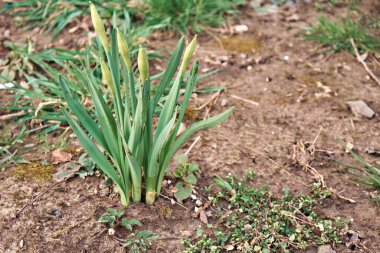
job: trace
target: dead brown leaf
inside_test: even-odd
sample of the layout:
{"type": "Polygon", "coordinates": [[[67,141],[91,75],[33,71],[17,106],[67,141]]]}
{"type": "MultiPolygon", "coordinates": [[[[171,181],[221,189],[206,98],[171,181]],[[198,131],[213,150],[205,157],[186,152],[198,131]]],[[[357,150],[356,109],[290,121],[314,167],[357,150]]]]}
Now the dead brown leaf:
{"type": "Polygon", "coordinates": [[[70,153],[63,151],[59,149],[56,149],[51,152],[52,158],[51,163],[53,164],[57,164],[66,162],[71,161],[73,155],[70,153]]]}

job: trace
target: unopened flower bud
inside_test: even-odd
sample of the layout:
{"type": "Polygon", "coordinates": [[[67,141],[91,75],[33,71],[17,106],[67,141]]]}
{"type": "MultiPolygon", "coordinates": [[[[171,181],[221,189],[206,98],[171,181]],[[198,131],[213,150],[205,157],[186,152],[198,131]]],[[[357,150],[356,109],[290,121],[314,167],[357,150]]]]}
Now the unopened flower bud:
{"type": "Polygon", "coordinates": [[[149,64],[147,55],[146,51],[144,47],[140,45],[139,49],[138,58],[138,66],[140,74],[140,78],[143,85],[145,81],[148,80],[149,76],[149,64]]]}
{"type": "Polygon", "coordinates": [[[95,6],[91,1],[90,3],[90,7],[92,22],[96,33],[100,40],[103,47],[106,52],[108,52],[109,48],[109,45],[107,36],[105,30],[104,25],[98,12],[95,6]]]}
{"type": "Polygon", "coordinates": [[[117,30],[117,40],[118,44],[119,52],[127,68],[128,72],[132,73],[132,65],[131,61],[129,48],[127,43],[124,37],[118,29],[117,30]]]}

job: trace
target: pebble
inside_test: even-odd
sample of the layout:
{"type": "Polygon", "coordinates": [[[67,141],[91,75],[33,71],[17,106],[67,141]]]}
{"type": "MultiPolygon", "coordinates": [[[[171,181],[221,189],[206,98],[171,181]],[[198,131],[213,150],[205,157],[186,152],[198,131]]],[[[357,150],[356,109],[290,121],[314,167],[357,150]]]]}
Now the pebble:
{"type": "Polygon", "coordinates": [[[195,202],[197,206],[201,206],[203,204],[202,201],[200,201],[199,199],[195,202]]]}
{"type": "Polygon", "coordinates": [[[221,106],[224,107],[227,105],[228,101],[227,99],[222,99],[221,102],[221,106]]]}
{"type": "Polygon", "coordinates": [[[337,252],[333,250],[330,245],[322,245],[318,247],[318,253],[335,253],[337,252]]]}
{"type": "Polygon", "coordinates": [[[181,232],[181,236],[184,237],[191,237],[192,235],[192,234],[189,230],[185,230],[181,232]]]}
{"type": "Polygon", "coordinates": [[[115,229],[111,228],[108,230],[108,235],[112,236],[113,235],[115,234],[115,229]]]}
{"type": "Polygon", "coordinates": [[[374,117],[375,113],[364,101],[360,100],[355,100],[357,101],[350,101],[346,102],[353,114],[357,115],[355,116],[361,115],[366,117],[370,119],[370,118],[374,117]]]}
{"type": "Polygon", "coordinates": [[[63,216],[62,212],[59,211],[59,210],[55,210],[50,214],[52,215],[59,218],[63,218],[63,216]]]}

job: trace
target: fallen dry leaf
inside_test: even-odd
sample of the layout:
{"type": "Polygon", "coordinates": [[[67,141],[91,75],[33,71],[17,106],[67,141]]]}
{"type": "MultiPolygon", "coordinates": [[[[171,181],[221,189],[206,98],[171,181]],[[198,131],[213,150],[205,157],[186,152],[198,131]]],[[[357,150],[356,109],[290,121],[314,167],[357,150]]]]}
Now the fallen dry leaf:
{"type": "Polygon", "coordinates": [[[51,152],[52,157],[52,164],[57,164],[70,161],[71,160],[73,155],[70,153],[63,151],[59,149],[56,149],[51,152]]]}

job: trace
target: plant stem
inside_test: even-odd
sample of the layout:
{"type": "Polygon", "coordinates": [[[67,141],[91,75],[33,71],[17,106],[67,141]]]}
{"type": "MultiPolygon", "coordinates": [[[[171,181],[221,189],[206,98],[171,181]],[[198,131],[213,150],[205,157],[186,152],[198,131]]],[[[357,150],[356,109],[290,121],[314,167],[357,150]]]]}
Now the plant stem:
{"type": "Polygon", "coordinates": [[[151,205],[155,202],[156,196],[156,192],[154,191],[147,191],[146,194],[146,204],[151,205]]]}
{"type": "Polygon", "coordinates": [[[153,204],[156,198],[156,179],[157,181],[156,177],[147,177],[146,180],[146,203],[149,205],[153,204]]]}

